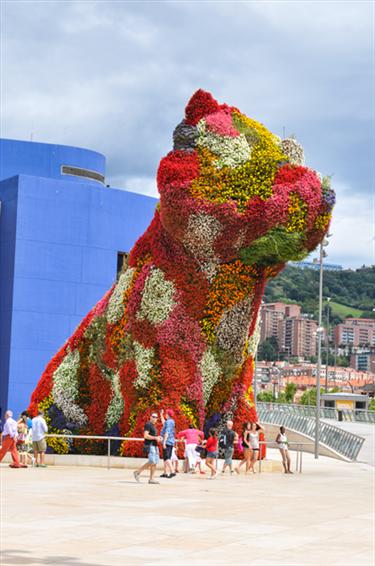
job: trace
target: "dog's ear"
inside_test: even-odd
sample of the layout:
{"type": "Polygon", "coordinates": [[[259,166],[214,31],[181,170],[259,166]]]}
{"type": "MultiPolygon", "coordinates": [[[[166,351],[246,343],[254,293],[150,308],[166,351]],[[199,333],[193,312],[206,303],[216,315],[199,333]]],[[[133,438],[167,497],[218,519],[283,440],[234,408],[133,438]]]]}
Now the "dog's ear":
{"type": "Polygon", "coordinates": [[[211,94],[199,88],[194,94],[189,101],[186,107],[185,112],[185,119],[187,124],[195,126],[199,121],[199,120],[205,116],[218,111],[220,107],[216,100],[212,96],[211,94]]]}

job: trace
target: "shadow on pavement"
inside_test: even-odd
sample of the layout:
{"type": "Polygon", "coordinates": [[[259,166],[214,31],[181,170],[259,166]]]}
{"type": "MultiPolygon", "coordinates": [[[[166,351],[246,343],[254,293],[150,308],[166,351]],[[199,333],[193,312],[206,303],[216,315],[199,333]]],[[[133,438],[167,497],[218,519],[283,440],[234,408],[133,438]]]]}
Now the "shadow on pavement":
{"type": "MultiPolygon", "coordinates": [[[[11,550],[3,550],[1,553],[1,565],[5,566],[21,564],[24,565],[45,565],[51,566],[55,565],[68,566],[99,566],[98,562],[95,564],[90,562],[82,561],[78,558],[73,556],[61,556],[53,555],[42,557],[34,557],[30,552],[22,550],[11,550]]],[[[111,566],[111,565],[102,563],[100,566],[111,566]]]]}

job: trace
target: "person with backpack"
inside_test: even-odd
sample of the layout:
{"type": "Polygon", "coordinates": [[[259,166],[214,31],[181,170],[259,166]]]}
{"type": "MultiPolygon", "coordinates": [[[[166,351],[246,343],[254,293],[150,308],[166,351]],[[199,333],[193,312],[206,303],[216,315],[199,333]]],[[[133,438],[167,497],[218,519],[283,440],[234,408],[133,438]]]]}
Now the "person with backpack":
{"type": "Polygon", "coordinates": [[[238,444],[238,435],[233,429],[233,421],[229,420],[226,423],[226,427],[220,436],[219,442],[219,446],[224,452],[224,465],[222,470],[222,474],[225,474],[226,467],[229,467],[231,475],[234,473],[232,460],[234,451],[234,444],[238,444]]]}

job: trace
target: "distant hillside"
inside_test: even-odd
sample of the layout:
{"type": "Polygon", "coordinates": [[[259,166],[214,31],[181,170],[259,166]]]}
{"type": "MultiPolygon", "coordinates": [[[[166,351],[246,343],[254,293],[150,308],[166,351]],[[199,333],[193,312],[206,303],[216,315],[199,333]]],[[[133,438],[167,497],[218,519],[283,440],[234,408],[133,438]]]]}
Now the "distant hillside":
{"type": "MultiPolygon", "coordinates": [[[[337,271],[324,271],[323,296],[331,298],[330,307],[330,314],[332,322],[337,323],[349,316],[375,318],[375,314],[372,310],[375,306],[375,266],[364,268],[353,271],[349,270],[337,271]]],[[[318,310],[319,276],[319,272],[311,269],[302,269],[292,266],[289,266],[277,277],[268,283],[265,294],[265,302],[273,302],[277,301],[301,304],[303,312],[317,316],[318,310]]],[[[324,308],[326,313],[326,302],[324,308]]]]}

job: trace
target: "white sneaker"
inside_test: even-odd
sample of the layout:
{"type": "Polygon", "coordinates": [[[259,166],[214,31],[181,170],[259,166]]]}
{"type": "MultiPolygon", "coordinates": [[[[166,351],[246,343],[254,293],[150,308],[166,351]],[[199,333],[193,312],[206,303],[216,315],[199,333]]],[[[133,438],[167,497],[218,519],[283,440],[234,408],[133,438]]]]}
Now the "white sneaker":
{"type": "Polygon", "coordinates": [[[134,471],[133,474],[135,479],[139,484],[140,482],[140,473],[138,471],[134,471]]]}

